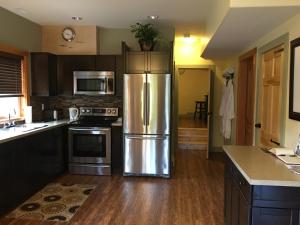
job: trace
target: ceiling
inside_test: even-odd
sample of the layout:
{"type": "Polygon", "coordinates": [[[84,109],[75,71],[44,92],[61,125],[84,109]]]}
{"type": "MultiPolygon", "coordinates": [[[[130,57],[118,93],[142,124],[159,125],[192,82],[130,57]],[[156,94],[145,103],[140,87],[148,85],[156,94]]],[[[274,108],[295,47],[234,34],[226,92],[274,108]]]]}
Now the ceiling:
{"type": "Polygon", "coordinates": [[[223,21],[210,41],[203,52],[202,57],[207,58],[222,58],[240,53],[247,46],[264,35],[271,31],[276,27],[297,14],[300,13],[300,6],[290,6],[288,7],[261,7],[239,8],[231,8],[225,17],[223,21]]]}
{"type": "Polygon", "coordinates": [[[146,21],[149,15],[159,15],[159,22],[162,26],[181,27],[185,27],[188,33],[191,30],[197,32],[203,32],[205,22],[209,17],[210,8],[213,0],[126,0],[61,0],[56,2],[55,0],[0,0],[0,6],[12,12],[39,24],[44,25],[95,25],[108,28],[127,28],[134,23],[139,22],[146,21]],[[80,16],[84,19],[81,21],[72,21],[71,16],[80,16]]]}

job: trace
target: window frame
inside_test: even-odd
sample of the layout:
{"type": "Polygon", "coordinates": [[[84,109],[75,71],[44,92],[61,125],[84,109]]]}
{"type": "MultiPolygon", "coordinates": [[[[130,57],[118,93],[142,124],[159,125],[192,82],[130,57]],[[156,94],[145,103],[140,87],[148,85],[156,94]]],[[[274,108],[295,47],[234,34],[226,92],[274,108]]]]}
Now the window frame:
{"type": "MultiPolygon", "coordinates": [[[[11,120],[23,120],[24,118],[24,107],[27,106],[30,100],[29,97],[29,90],[28,86],[29,82],[29,52],[27,51],[21,50],[17,48],[6,45],[0,43],[0,51],[15,55],[22,56],[23,58],[21,65],[22,71],[22,89],[23,97],[19,97],[20,117],[18,117],[11,120]]],[[[0,122],[4,122],[8,120],[6,119],[4,120],[0,120],[0,122]]]]}

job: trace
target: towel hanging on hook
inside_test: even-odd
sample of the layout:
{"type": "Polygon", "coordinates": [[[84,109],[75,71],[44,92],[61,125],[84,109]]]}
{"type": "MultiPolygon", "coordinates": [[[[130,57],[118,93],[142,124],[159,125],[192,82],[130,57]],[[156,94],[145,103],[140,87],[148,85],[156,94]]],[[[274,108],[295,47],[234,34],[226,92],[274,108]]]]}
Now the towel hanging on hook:
{"type": "Polygon", "coordinates": [[[234,69],[230,67],[226,68],[223,72],[223,76],[226,80],[226,87],[228,84],[229,80],[233,80],[234,76],[234,69]]]}

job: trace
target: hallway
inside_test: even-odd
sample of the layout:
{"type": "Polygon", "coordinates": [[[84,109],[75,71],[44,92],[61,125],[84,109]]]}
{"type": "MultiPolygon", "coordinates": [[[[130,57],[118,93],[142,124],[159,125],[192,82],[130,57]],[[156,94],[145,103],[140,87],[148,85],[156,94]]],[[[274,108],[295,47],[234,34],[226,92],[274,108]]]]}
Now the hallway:
{"type": "MultiPolygon", "coordinates": [[[[60,182],[66,182],[96,184],[97,186],[90,196],[71,221],[70,224],[99,225],[183,225],[223,225],[223,198],[224,166],[222,154],[214,154],[210,160],[206,160],[204,151],[191,150],[187,151],[178,150],[176,153],[176,167],[172,179],[124,177],[120,175],[115,175],[110,177],[66,175],[57,180],[60,182]]],[[[1,219],[0,224],[11,225],[61,225],[67,223],[57,222],[50,222],[27,220],[1,219]]]]}

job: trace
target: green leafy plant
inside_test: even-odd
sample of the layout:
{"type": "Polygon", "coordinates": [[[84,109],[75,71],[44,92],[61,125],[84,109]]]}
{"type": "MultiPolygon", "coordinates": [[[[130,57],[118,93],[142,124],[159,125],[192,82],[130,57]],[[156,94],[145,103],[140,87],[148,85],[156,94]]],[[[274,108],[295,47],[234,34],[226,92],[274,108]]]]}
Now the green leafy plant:
{"type": "Polygon", "coordinates": [[[157,39],[159,34],[158,30],[153,27],[153,24],[147,23],[148,24],[137,23],[136,24],[131,26],[131,32],[135,34],[135,38],[137,38],[141,46],[143,44],[154,46],[153,45],[157,39]]]}

